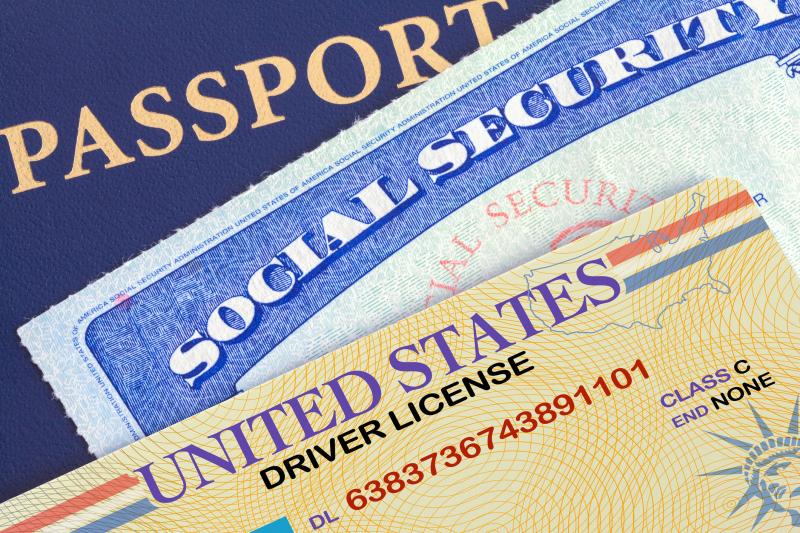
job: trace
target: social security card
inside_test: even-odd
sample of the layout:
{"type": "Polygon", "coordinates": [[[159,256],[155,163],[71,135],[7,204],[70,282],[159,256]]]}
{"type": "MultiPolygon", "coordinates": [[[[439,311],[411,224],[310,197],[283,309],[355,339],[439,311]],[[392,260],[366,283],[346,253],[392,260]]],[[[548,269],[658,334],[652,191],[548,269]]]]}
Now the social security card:
{"type": "Polygon", "coordinates": [[[19,334],[94,453],[101,455],[161,429],[503,271],[535,255],[557,247],[715,174],[742,178],[795,265],[800,258],[797,163],[800,111],[800,87],[795,75],[800,64],[800,0],[686,0],[581,0],[561,3],[389,106],[22,327],[19,334]]]}
{"type": "Polygon", "coordinates": [[[0,524],[10,531],[63,530],[104,531],[113,527],[141,531],[539,531],[543,530],[640,531],[782,531],[800,524],[800,281],[748,191],[733,180],[711,180],[458,295],[1,505],[0,524]]]}

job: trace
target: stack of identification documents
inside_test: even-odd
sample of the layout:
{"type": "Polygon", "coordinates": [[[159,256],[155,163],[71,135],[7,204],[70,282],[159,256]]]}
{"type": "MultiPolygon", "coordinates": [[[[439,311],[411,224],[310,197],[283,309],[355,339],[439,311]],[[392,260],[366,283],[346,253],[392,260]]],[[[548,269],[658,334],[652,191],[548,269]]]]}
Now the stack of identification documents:
{"type": "MultiPolygon", "coordinates": [[[[100,456],[154,433],[504,271],[715,175],[731,175],[743,180],[794,265],[800,265],[798,152],[800,127],[800,0],[564,0],[432,80],[23,326],[19,335],[94,454],[100,456]]],[[[708,372],[700,344],[717,334],[713,327],[738,327],[709,308],[676,311],[687,326],[702,319],[710,331],[687,338],[673,331],[676,348],[631,370],[637,358],[614,359],[615,353],[647,356],[647,348],[632,339],[661,339],[660,319],[643,307],[680,300],[681,291],[645,298],[653,289],[638,277],[642,289],[603,305],[594,305],[576,321],[595,320],[599,336],[570,332],[576,322],[555,325],[568,347],[557,352],[571,371],[611,372],[618,364],[617,382],[631,383],[630,390],[614,391],[614,400],[638,406],[644,390],[656,383],[708,372]],[[619,303],[645,314],[628,317],[636,327],[599,326],[619,303]],[[626,344],[604,354],[582,353],[611,333],[626,344]]],[[[521,493],[516,507],[557,507],[562,517],[575,497],[625,507],[640,498],[660,499],[662,493],[630,490],[612,502],[604,480],[566,486],[586,465],[576,461],[544,476],[562,493],[521,493]]],[[[588,387],[564,428],[595,411],[592,385],[601,377],[610,388],[612,374],[551,376],[545,368],[525,376],[537,380],[536,395],[556,377],[553,394],[576,393],[571,387],[588,387]]],[[[460,481],[451,486],[453,503],[427,499],[424,487],[395,496],[346,519],[374,516],[373,509],[410,499],[436,506],[441,520],[474,494],[460,481]]],[[[420,363],[406,362],[439,340],[397,354],[397,365],[411,375],[410,388],[435,377],[420,363]]],[[[768,290],[753,287],[745,310],[786,293],[770,277],[768,290]]],[[[629,457],[641,462],[653,451],[667,451],[675,435],[664,433],[664,442],[628,448],[629,457]]],[[[256,523],[274,508],[257,492],[263,512],[238,500],[238,509],[256,523]]],[[[354,362],[348,351],[306,370],[314,381],[322,368],[354,362]]],[[[318,474],[290,483],[292,497],[328,498],[330,485],[322,493],[296,490],[318,474]]],[[[786,348],[785,339],[758,338],[751,344],[768,343],[760,358],[786,348]]],[[[482,474],[513,477],[517,468],[505,459],[482,474]]],[[[269,396],[289,389],[275,383],[312,384],[296,374],[271,383],[269,396]]],[[[603,300],[610,295],[594,277],[603,265],[591,264],[584,270],[603,300]]],[[[719,297],[742,288],[711,279],[705,284],[719,297]]],[[[688,517],[688,509],[639,519],[666,520],[688,517]]],[[[637,255],[613,268],[630,269],[651,257],[637,255]]],[[[663,480],[662,492],[674,489],[670,474],[643,477],[663,480]]],[[[687,481],[680,490],[698,495],[700,481],[687,481]]],[[[244,417],[252,406],[241,398],[232,403],[244,417]]],[[[603,439],[611,416],[586,443],[603,439]]],[[[521,313],[522,303],[508,304],[502,314],[521,313]]],[[[504,394],[523,381],[513,378],[497,394],[504,394]]],[[[496,504],[495,517],[518,511],[496,504]]],[[[690,455],[684,451],[667,459],[669,466],[690,455]]],[[[208,509],[212,496],[191,500],[208,509]]],[[[751,372],[773,370],[759,360],[751,372]]],[[[405,508],[423,517],[426,508],[405,508]]],[[[643,424],[632,432],[647,437],[643,424]]],[[[726,342],[739,343],[734,332],[726,342]]]]}
{"type": "Polygon", "coordinates": [[[645,531],[778,530],[800,525],[800,447],[798,400],[800,389],[800,282],[749,192],[735,180],[714,179],[694,187],[237,396],[1,505],[0,524],[10,531],[58,530],[103,531],[116,527],[142,531],[345,531],[514,530],[576,529],[645,531]]]}

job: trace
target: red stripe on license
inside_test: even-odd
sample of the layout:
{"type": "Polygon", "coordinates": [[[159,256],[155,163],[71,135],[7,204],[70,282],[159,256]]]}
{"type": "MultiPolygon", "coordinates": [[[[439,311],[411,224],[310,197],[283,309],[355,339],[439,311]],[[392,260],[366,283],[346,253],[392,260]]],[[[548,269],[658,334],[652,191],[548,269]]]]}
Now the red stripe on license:
{"type": "Polygon", "coordinates": [[[747,191],[743,191],[673,223],[654,231],[646,237],[641,237],[635,241],[624,245],[609,252],[607,256],[613,266],[621,263],[651,250],[654,246],[663,244],[683,234],[699,228],[703,224],[708,223],[736,211],[753,203],[752,199],[747,191]]]}

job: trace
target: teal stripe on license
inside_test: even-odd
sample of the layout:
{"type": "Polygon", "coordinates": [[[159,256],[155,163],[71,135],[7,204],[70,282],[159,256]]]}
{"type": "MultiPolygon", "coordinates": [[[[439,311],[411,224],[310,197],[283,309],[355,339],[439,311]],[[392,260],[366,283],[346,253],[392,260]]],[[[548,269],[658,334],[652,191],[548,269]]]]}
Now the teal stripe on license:
{"type": "Polygon", "coordinates": [[[295,533],[286,517],[282,517],[282,518],[260,527],[257,529],[252,531],[252,533],[295,533]]]}

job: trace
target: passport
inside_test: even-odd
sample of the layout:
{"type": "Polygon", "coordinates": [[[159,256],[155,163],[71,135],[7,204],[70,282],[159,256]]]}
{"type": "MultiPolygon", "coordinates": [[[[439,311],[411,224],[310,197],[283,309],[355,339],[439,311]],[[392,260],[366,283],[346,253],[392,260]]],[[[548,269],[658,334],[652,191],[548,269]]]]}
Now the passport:
{"type": "Polygon", "coordinates": [[[1,505],[0,520],[6,532],[44,529],[215,530],[225,531],[512,530],[780,530],[800,525],[800,438],[798,434],[798,356],[800,352],[800,282],[750,194],[736,180],[714,179],[689,189],[250,390],[1,505]]]}

